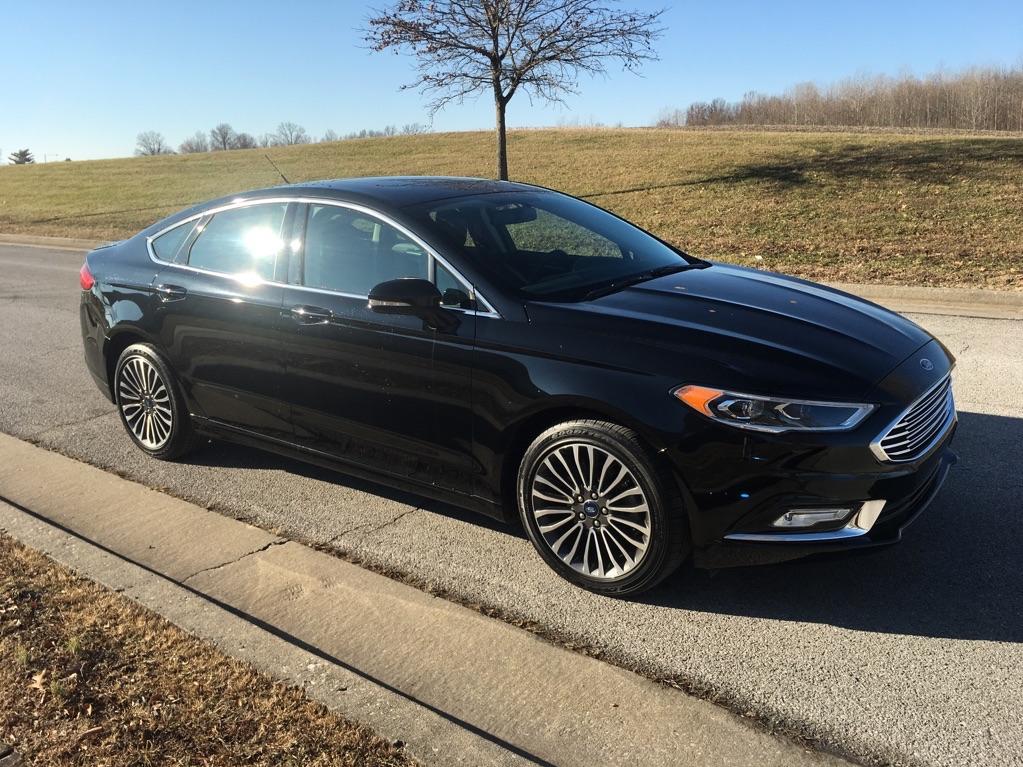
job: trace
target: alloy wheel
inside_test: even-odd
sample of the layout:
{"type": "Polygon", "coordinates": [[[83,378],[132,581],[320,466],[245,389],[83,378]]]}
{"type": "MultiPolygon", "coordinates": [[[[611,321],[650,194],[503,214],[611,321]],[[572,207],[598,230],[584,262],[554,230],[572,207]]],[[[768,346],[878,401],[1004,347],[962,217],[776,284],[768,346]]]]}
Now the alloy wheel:
{"type": "Polygon", "coordinates": [[[128,427],[142,446],[149,450],[158,450],[167,444],[171,436],[173,424],[173,412],[167,384],[151,361],[141,355],[134,355],[123,361],[118,382],[118,403],[128,427]]]}
{"type": "Polygon", "coordinates": [[[531,511],[543,540],[560,560],[583,575],[600,580],[612,580],[626,575],[642,562],[649,547],[651,532],[651,516],[647,497],[633,472],[618,458],[603,448],[583,441],[555,446],[545,454],[533,476],[530,489],[531,511]]]}

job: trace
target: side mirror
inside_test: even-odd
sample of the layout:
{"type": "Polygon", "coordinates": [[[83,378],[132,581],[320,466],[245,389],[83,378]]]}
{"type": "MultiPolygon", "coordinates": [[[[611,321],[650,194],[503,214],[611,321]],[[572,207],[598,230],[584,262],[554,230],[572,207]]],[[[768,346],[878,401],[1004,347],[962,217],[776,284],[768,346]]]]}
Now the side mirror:
{"type": "Polygon", "coordinates": [[[383,314],[400,315],[410,315],[424,317],[433,313],[441,304],[441,294],[433,283],[427,280],[418,278],[401,278],[383,282],[371,289],[368,299],[368,306],[372,311],[383,314]]]}

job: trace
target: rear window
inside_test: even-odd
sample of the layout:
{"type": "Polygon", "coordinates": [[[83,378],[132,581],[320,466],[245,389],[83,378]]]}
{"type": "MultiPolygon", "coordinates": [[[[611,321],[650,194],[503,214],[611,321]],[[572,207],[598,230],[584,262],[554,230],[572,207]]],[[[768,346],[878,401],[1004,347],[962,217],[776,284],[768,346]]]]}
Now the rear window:
{"type": "Polygon", "coordinates": [[[170,262],[175,261],[181,249],[194,229],[196,220],[180,225],[156,237],[152,242],[152,246],[154,253],[158,259],[170,262]]]}
{"type": "Polygon", "coordinates": [[[276,261],[283,247],[282,228],[287,207],[286,203],[267,203],[226,210],[216,214],[202,229],[190,249],[188,264],[194,267],[227,274],[254,274],[265,280],[273,280],[276,261]]]}

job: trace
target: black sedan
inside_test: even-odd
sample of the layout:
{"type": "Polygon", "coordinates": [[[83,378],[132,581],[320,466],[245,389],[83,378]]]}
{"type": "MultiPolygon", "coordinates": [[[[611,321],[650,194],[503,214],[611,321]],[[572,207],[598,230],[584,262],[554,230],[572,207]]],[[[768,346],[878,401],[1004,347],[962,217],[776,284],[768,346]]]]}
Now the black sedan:
{"type": "Polygon", "coordinates": [[[277,187],[202,204],[158,222],[128,240],[94,250],[81,270],[81,326],[88,369],[104,394],[116,404],[129,437],[153,458],[178,459],[206,436],[247,443],[392,485],[510,521],[519,518],[542,559],[568,580],[599,593],[628,594],[651,588],[691,555],[699,566],[746,563],[891,542],[937,492],[954,458],[948,447],[957,422],[950,381],[954,358],[940,342],[905,318],[850,295],[802,280],[693,258],[597,206],[531,185],[471,179],[409,177],[344,180],[277,187]]]}

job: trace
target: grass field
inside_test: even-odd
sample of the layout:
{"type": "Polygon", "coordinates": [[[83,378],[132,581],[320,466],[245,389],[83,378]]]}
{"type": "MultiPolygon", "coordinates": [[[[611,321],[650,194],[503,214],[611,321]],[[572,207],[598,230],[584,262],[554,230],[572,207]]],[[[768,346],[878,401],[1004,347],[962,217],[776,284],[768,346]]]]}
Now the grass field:
{"type": "MultiPolygon", "coordinates": [[[[550,186],[585,197],[632,220],[694,254],[819,279],[906,284],[979,286],[1023,291],[1023,138],[1010,136],[783,131],[615,130],[514,130],[509,139],[511,170],[514,179],[550,186]]],[[[189,203],[280,181],[259,149],[225,153],[0,167],[0,232],[118,239],[189,203]]],[[[460,133],[358,140],[269,150],[291,181],[349,176],[405,174],[490,175],[493,149],[490,133],[460,133]]]]}
{"type": "Polygon", "coordinates": [[[231,765],[338,767],[415,767],[411,758],[364,727],[344,719],[308,699],[300,690],[277,683],[219,652],[130,601],[76,575],[0,533],[0,745],[12,745],[28,765],[72,766],[231,765]]]}

